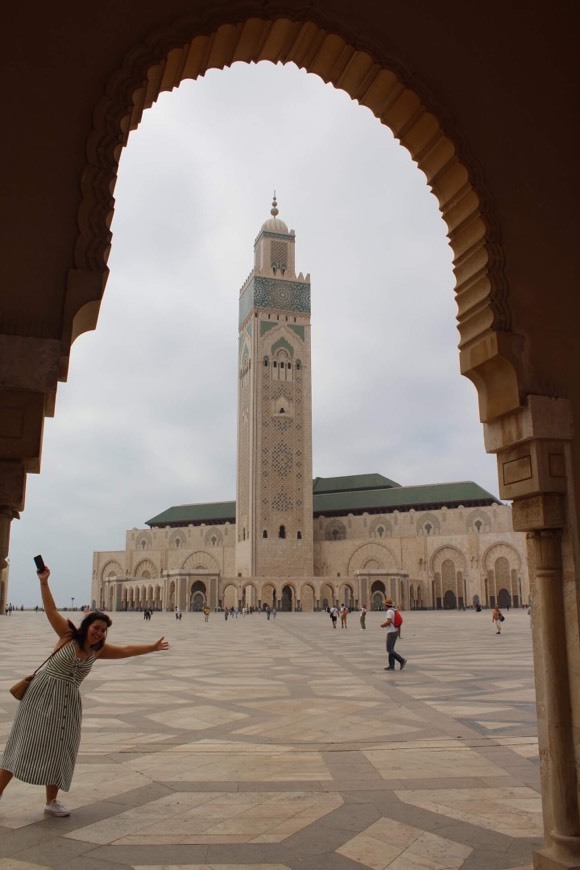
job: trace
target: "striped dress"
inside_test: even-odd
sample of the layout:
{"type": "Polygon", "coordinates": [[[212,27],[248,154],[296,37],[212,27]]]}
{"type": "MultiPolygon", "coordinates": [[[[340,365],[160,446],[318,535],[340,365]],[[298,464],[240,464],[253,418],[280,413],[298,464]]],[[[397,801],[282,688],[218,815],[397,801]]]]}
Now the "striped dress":
{"type": "Polygon", "coordinates": [[[73,774],[80,741],[82,706],[79,685],[90,672],[95,660],[93,653],[84,661],[77,658],[75,642],[69,642],[58,651],[35,676],[19,706],[5,749],[1,766],[24,782],[41,785],[53,785],[65,791],[69,790],[73,774]]]}

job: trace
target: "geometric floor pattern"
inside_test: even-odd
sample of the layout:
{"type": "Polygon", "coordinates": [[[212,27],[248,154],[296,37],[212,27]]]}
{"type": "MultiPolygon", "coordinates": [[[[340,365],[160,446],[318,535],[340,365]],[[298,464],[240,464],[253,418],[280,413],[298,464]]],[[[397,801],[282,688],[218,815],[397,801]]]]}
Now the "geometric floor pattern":
{"type": "MultiPolygon", "coordinates": [[[[111,643],[145,642],[165,635],[170,651],[127,660],[98,662],[82,687],[84,715],[80,753],[70,793],[60,796],[73,812],[68,819],[43,816],[43,789],[12,780],[0,804],[0,870],[362,870],[525,870],[542,841],[536,721],[529,618],[525,610],[511,610],[497,636],[489,612],[406,613],[398,648],[409,660],[405,671],[385,672],[385,639],[381,613],[368,613],[366,631],[361,631],[356,613],[349,616],[347,629],[333,629],[327,614],[281,614],[270,620],[259,614],[227,620],[213,612],[207,625],[200,614],[184,614],[180,623],[170,614],[155,614],[149,623],[139,614],[112,614],[111,643]]],[[[50,651],[54,636],[43,614],[18,613],[0,618],[0,747],[4,744],[17,704],[8,693],[9,685],[38,665],[50,651]]]]}

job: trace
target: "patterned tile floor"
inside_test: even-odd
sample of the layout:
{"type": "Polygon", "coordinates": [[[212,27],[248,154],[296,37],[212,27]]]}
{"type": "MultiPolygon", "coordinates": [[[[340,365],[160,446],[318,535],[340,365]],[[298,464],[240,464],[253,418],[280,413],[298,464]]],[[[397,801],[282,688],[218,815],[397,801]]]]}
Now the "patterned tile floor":
{"type": "MultiPolygon", "coordinates": [[[[405,672],[386,673],[384,632],[379,628],[380,614],[368,614],[366,632],[352,613],[347,630],[333,630],[326,614],[281,614],[269,621],[262,615],[227,620],[213,613],[207,625],[199,614],[185,614],[180,623],[170,614],[155,614],[149,623],[138,614],[114,614],[111,643],[140,642],[166,635],[172,646],[168,652],[122,661],[98,663],[83,687],[84,718],[81,748],[72,789],[63,799],[74,811],[68,819],[43,816],[43,789],[13,780],[0,803],[0,870],[293,870],[484,870],[527,870],[542,832],[529,616],[523,611],[510,612],[498,637],[488,613],[408,613],[397,649],[410,660],[405,672]]],[[[18,613],[0,619],[0,743],[5,741],[17,703],[7,688],[46,657],[53,638],[43,614],[18,613]]]]}

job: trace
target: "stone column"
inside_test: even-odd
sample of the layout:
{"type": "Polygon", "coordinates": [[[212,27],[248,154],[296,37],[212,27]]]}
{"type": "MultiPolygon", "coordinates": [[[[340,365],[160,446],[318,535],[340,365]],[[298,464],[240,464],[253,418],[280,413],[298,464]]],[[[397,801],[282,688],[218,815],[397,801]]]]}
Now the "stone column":
{"type": "Polygon", "coordinates": [[[580,868],[580,821],[578,799],[579,724],[573,717],[580,715],[579,688],[569,661],[572,655],[577,669],[580,659],[578,648],[579,612],[577,605],[579,594],[575,557],[570,542],[578,531],[572,528],[567,498],[571,476],[567,443],[572,437],[571,413],[567,401],[529,395],[524,407],[484,426],[487,452],[497,452],[501,498],[513,499],[513,530],[528,532],[530,583],[532,602],[532,626],[541,768],[541,783],[546,846],[534,854],[534,869],[539,870],[572,870],[580,868]]]}

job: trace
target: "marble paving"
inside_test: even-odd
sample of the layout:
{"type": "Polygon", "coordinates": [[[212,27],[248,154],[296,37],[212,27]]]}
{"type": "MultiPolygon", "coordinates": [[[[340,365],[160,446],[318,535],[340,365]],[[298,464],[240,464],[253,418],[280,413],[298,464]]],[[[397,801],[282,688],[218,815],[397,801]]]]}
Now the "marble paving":
{"type": "MultiPolygon", "coordinates": [[[[71,792],[60,796],[73,812],[67,819],[43,816],[43,789],[13,780],[0,803],[0,870],[311,870],[528,870],[542,837],[538,757],[529,618],[525,610],[508,613],[500,637],[495,634],[489,613],[407,613],[398,649],[409,659],[405,671],[385,672],[385,641],[380,614],[367,614],[367,631],[361,631],[354,613],[346,630],[333,630],[326,614],[280,614],[274,621],[257,614],[225,621],[222,615],[185,614],[180,623],[170,614],[155,614],[149,623],[139,614],[112,614],[111,643],[142,642],[165,635],[172,645],[168,652],[126,660],[98,662],[83,686],[84,719],[80,752],[71,792]]],[[[0,745],[5,741],[17,704],[8,693],[9,686],[45,658],[54,637],[43,615],[26,612],[0,618],[0,745]]]]}

